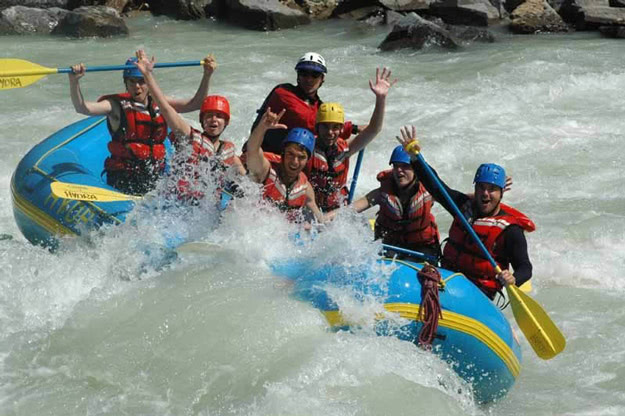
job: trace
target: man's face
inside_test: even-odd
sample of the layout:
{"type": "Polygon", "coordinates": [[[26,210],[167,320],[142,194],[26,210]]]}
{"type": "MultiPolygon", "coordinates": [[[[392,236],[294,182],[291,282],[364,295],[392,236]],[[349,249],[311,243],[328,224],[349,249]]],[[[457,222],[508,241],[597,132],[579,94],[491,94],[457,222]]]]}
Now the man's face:
{"type": "Polygon", "coordinates": [[[502,189],[494,184],[479,182],[477,182],[474,189],[475,195],[475,202],[479,216],[489,216],[496,213],[502,197],[502,189]]]}
{"type": "Polygon", "coordinates": [[[324,77],[322,73],[320,72],[305,70],[301,70],[297,72],[297,81],[298,85],[307,95],[311,95],[315,94],[322,84],[324,77]]]}
{"type": "Polygon", "coordinates": [[[144,79],[140,78],[128,77],[130,78],[125,78],[125,85],[127,90],[130,95],[132,100],[138,102],[145,103],[149,91],[144,79]]]}
{"type": "Polygon", "coordinates": [[[206,134],[211,137],[215,137],[220,136],[227,124],[226,122],[226,118],[221,112],[209,111],[204,113],[202,121],[202,126],[206,134]]]}
{"type": "Polygon", "coordinates": [[[282,158],[283,167],[287,175],[292,178],[298,175],[303,170],[306,165],[308,161],[308,153],[299,145],[295,143],[288,143],[285,147],[283,151],[282,158]]]}
{"type": "Polygon", "coordinates": [[[334,145],[342,132],[343,128],[343,124],[339,123],[318,123],[317,126],[318,142],[324,147],[328,147],[334,145]]]}
{"type": "Polygon", "coordinates": [[[414,170],[410,164],[397,162],[393,164],[393,176],[396,183],[400,189],[406,188],[411,185],[414,180],[415,176],[414,170]]]}

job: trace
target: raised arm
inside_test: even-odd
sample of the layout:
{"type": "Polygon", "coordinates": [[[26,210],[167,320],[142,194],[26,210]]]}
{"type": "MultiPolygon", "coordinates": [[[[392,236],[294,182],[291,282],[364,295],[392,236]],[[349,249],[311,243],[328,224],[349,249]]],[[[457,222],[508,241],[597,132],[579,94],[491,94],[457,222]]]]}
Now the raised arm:
{"type": "Polygon", "coordinates": [[[261,184],[266,178],[271,166],[270,163],[264,156],[261,146],[264,136],[267,130],[276,128],[283,129],[288,127],[283,124],[279,124],[279,121],[286,111],[284,108],[279,114],[271,112],[271,108],[268,108],[261,118],[257,126],[253,129],[247,142],[247,148],[246,152],[247,160],[247,166],[254,181],[261,184]]]}
{"type": "Polygon", "coordinates": [[[91,116],[94,115],[108,115],[112,113],[113,107],[109,100],[104,100],[99,102],[89,101],[85,101],[81,91],[79,80],[85,75],[86,69],[85,65],[83,63],[71,66],[72,72],[68,73],[69,78],[70,94],[73,105],[77,113],[91,116]]]}
{"type": "Polygon", "coordinates": [[[382,129],[385,109],[385,105],[386,97],[391,88],[398,80],[390,81],[391,71],[386,68],[380,69],[376,67],[376,77],[375,84],[369,79],[369,85],[376,97],[375,107],[368,125],[357,135],[352,139],[348,140],[349,150],[348,157],[358,152],[373,140],[382,129]]]}
{"type": "Polygon", "coordinates": [[[170,128],[176,137],[186,137],[190,135],[191,131],[191,127],[178,113],[169,103],[167,98],[160,88],[154,76],[153,71],[155,61],[154,58],[148,59],[144,50],[137,50],[137,67],[143,75],[151,96],[156,102],[160,109],[161,113],[165,119],[169,128],[170,128]]]}
{"type": "MultiPolygon", "coordinates": [[[[368,193],[363,197],[353,202],[350,206],[353,209],[358,213],[360,213],[372,207],[372,206],[379,205],[380,188],[376,188],[368,193]]],[[[334,220],[340,208],[338,208],[324,214],[324,218],[328,221],[334,220]]]]}
{"type": "Polygon", "coordinates": [[[185,113],[198,110],[201,108],[204,99],[207,95],[209,88],[210,80],[213,73],[217,67],[217,63],[213,55],[209,54],[203,59],[203,76],[199,86],[194,96],[189,99],[177,99],[168,97],[169,104],[179,113],[185,113]]]}

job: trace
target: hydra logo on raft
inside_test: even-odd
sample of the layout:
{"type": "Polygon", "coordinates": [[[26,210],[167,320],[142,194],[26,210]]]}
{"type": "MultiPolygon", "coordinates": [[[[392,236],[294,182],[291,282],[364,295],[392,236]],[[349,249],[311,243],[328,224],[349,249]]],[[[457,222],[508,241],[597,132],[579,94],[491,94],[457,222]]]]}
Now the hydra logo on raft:
{"type": "Polygon", "coordinates": [[[98,198],[95,194],[83,192],[77,193],[79,192],[74,192],[67,190],[64,191],[65,198],[70,199],[88,200],[92,200],[94,201],[98,199],[98,198]]]}
{"type": "Polygon", "coordinates": [[[1,78],[0,79],[0,89],[18,88],[23,86],[20,78],[16,77],[3,77],[1,78]]]}
{"type": "MultiPolygon", "coordinates": [[[[50,193],[44,202],[44,207],[55,213],[57,218],[68,224],[75,224],[80,221],[86,225],[94,224],[97,214],[90,206],[83,202],[72,199],[59,198],[50,193]]],[[[80,193],[64,192],[67,198],[72,198],[78,196],[84,197],[86,196],[90,197],[93,195],[80,193]]]]}

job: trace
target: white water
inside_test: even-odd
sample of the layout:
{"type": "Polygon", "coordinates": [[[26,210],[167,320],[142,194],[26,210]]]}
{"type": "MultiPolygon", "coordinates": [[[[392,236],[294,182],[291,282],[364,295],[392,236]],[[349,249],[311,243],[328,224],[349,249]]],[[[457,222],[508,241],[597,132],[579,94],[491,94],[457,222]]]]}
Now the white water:
{"type": "MultiPolygon", "coordinates": [[[[380,53],[375,48],[387,31],[346,22],[333,22],[274,33],[248,32],[211,22],[191,23],[142,18],[130,21],[132,36],[126,39],[76,41],[50,37],[0,37],[4,57],[21,58],[50,67],[64,67],[82,61],[91,66],[121,63],[140,46],[163,62],[197,59],[214,52],[220,64],[211,91],[229,96],[234,114],[227,133],[238,145],[244,141],[256,109],[274,84],[294,81],[293,62],[308,49],[320,52],[329,63],[329,74],[320,94],[324,100],[343,102],[349,119],[366,123],[375,101],[366,84],[380,64],[390,67],[400,81],[389,95],[384,132],[368,147],[357,194],[376,186],[375,173],[385,168],[400,126],[414,123],[420,132],[424,155],[452,187],[469,190],[476,166],[489,161],[503,164],[516,183],[505,199],[535,220],[539,229],[528,237],[535,275],[533,297],[542,304],[565,334],[568,344],[563,354],[549,362],[538,359],[525,341],[522,372],[514,388],[502,402],[486,408],[476,406],[456,376],[444,364],[406,342],[359,333],[331,333],[319,311],[290,297],[288,285],[269,274],[266,263],[300,253],[285,240],[291,229],[274,216],[267,217],[248,203],[239,203],[217,229],[213,211],[200,209],[192,217],[173,214],[154,219],[147,208],[137,212],[137,223],[93,236],[94,244],[68,240],[57,255],[29,245],[16,229],[8,190],[12,172],[24,153],[46,136],[81,117],[73,112],[64,75],[51,75],[24,89],[1,91],[0,134],[0,233],[14,237],[0,242],[0,414],[5,415],[252,415],[303,414],[309,415],[454,414],[533,415],[616,415],[625,414],[624,281],[620,275],[625,265],[625,199],[621,194],[625,146],[624,98],[625,78],[623,43],[588,34],[518,37],[500,33],[498,42],[452,53],[439,51],[380,53]],[[163,226],[220,241],[225,249],[208,256],[187,256],[164,271],[142,269],[145,244],[159,244],[163,226]]],[[[315,243],[314,255],[357,264],[376,253],[362,222],[347,214],[332,225],[335,235],[326,234],[315,243]]],[[[200,68],[160,70],[157,77],[170,96],[192,95],[200,79],[200,68]]],[[[119,73],[90,73],[82,80],[83,90],[88,100],[121,89],[119,73]]],[[[380,305],[354,306],[343,293],[349,312],[368,317],[380,305]]],[[[449,215],[436,208],[437,219],[444,234],[450,223],[449,215]]]]}

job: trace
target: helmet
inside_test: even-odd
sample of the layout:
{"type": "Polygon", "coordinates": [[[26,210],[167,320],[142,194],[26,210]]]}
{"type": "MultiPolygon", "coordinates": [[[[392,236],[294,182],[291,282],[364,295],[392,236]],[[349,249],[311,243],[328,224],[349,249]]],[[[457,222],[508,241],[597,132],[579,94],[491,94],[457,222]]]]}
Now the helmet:
{"type": "Polygon", "coordinates": [[[504,168],[496,164],[489,163],[487,164],[481,164],[477,170],[474,179],[474,183],[487,183],[495,185],[503,189],[505,186],[506,178],[506,174],[504,168]]]}
{"type": "Polygon", "coordinates": [[[310,130],[303,128],[292,128],[288,133],[282,143],[283,147],[290,143],[295,143],[300,145],[304,147],[308,153],[308,157],[312,156],[315,146],[315,138],[313,134],[310,130]]]}
{"type": "Polygon", "coordinates": [[[313,52],[306,52],[298,61],[295,67],[295,71],[304,70],[308,70],[323,73],[327,73],[327,69],[325,60],[322,56],[317,53],[313,52]]]}
{"type": "Polygon", "coordinates": [[[392,153],[389,161],[389,165],[392,165],[394,163],[400,163],[409,164],[411,163],[411,159],[409,154],[405,151],[402,145],[397,145],[399,146],[395,147],[392,153]]]}
{"type": "Polygon", "coordinates": [[[139,78],[143,79],[144,77],[140,70],[134,65],[134,64],[138,62],[138,61],[136,57],[131,57],[126,61],[125,65],[132,65],[133,67],[134,68],[124,69],[123,74],[124,81],[127,78],[139,78]]]}
{"type": "Polygon", "coordinates": [[[316,123],[337,123],[344,124],[344,111],[342,106],[338,103],[323,103],[319,108],[316,118],[316,123]]]}
{"type": "Polygon", "coordinates": [[[199,118],[201,123],[203,118],[206,113],[210,111],[219,113],[225,116],[226,124],[228,124],[230,119],[230,108],[228,100],[224,97],[219,95],[212,95],[205,98],[201,107],[200,112],[199,118]]]}

